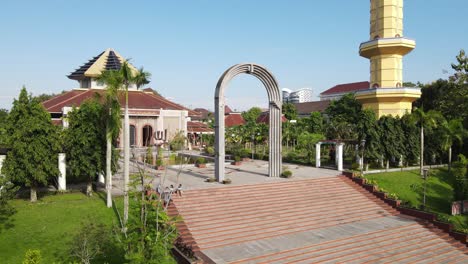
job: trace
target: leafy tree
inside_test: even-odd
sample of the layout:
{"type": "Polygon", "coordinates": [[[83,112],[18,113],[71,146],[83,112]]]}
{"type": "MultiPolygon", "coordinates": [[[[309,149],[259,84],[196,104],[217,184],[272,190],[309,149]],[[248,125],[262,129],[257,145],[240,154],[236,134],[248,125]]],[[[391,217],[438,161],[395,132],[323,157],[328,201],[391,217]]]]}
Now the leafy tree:
{"type": "Polygon", "coordinates": [[[283,103],[282,108],[282,113],[285,117],[286,119],[291,120],[296,120],[298,119],[298,115],[297,110],[294,104],[290,103],[283,103]]]}
{"type": "Polygon", "coordinates": [[[463,139],[464,137],[467,133],[463,126],[461,119],[453,119],[455,120],[451,120],[448,122],[444,122],[442,127],[443,131],[442,137],[443,139],[443,148],[448,151],[448,165],[449,172],[451,168],[452,156],[452,146],[455,141],[459,141],[459,144],[463,144],[463,139]]]}
{"type": "Polygon", "coordinates": [[[103,72],[99,80],[110,86],[118,87],[119,90],[123,90],[125,94],[124,128],[123,136],[124,148],[124,213],[123,222],[126,223],[128,219],[129,201],[128,191],[130,156],[130,131],[128,107],[128,88],[132,85],[136,85],[138,88],[149,83],[149,79],[151,75],[142,68],[135,73],[129,65],[128,61],[124,61],[124,62],[119,70],[112,70],[103,72]]]}
{"type": "Polygon", "coordinates": [[[253,107],[249,109],[249,110],[242,113],[242,116],[246,122],[246,124],[252,123],[256,123],[257,118],[259,117],[262,112],[262,110],[258,107],[253,107]]]}
{"type": "Polygon", "coordinates": [[[380,130],[380,143],[383,156],[385,157],[387,170],[389,166],[389,160],[393,158],[399,158],[403,153],[403,138],[404,136],[399,123],[398,119],[391,116],[383,116],[379,119],[378,123],[380,130]]]}
{"type": "Polygon", "coordinates": [[[468,80],[468,57],[463,49],[461,49],[459,53],[456,57],[457,63],[452,63],[451,66],[455,71],[455,74],[451,77],[451,81],[457,82],[461,84],[466,84],[468,80]]]}
{"type": "Polygon", "coordinates": [[[336,116],[338,117],[331,118],[327,124],[326,129],[327,137],[331,139],[346,140],[355,139],[357,138],[356,131],[356,124],[358,123],[354,123],[346,121],[346,119],[341,116],[336,116]]]}
{"type": "Polygon", "coordinates": [[[376,117],[375,112],[370,109],[366,109],[360,112],[360,116],[361,116],[357,125],[357,129],[358,137],[359,141],[366,140],[365,142],[364,159],[364,163],[366,163],[366,160],[374,160],[380,158],[380,135],[376,117]]]}
{"type": "Polygon", "coordinates": [[[7,145],[11,148],[3,164],[2,171],[12,182],[20,183],[30,188],[30,198],[31,202],[37,201],[37,188],[41,185],[45,185],[50,180],[59,175],[57,163],[57,156],[60,149],[59,136],[58,129],[52,124],[50,115],[37,100],[28,95],[26,89],[23,87],[20,93],[19,98],[14,100],[12,108],[7,120],[6,131],[8,136],[7,141],[7,145]]]}
{"type": "Polygon", "coordinates": [[[404,142],[403,155],[407,166],[416,163],[419,157],[420,153],[419,130],[415,123],[412,120],[410,114],[406,114],[400,120],[402,129],[404,134],[404,142]]]}
{"type": "Polygon", "coordinates": [[[460,153],[459,157],[459,161],[453,163],[452,174],[454,178],[454,199],[458,201],[460,200],[464,200],[468,199],[468,184],[467,171],[468,161],[466,157],[460,153]]]}
{"type": "Polygon", "coordinates": [[[102,106],[97,100],[93,99],[84,102],[79,109],[75,109],[68,114],[69,126],[65,133],[65,145],[67,156],[68,169],[73,177],[86,180],[87,184],[86,195],[92,196],[92,183],[96,176],[104,171],[104,159],[105,155],[104,148],[106,140],[105,135],[102,133],[105,129],[101,121],[102,106]]]}
{"type": "Polygon", "coordinates": [[[339,119],[342,121],[352,124],[357,124],[359,120],[360,114],[362,107],[361,103],[356,100],[353,94],[346,94],[338,100],[332,101],[325,111],[325,114],[331,119],[339,119]]]}
{"type": "Polygon", "coordinates": [[[299,135],[298,140],[298,147],[303,150],[307,153],[307,159],[310,163],[311,162],[314,156],[315,150],[315,144],[321,140],[325,139],[324,135],[320,134],[315,134],[307,132],[303,132],[299,135]]]}
{"type": "Polygon", "coordinates": [[[6,145],[6,140],[7,136],[6,131],[6,126],[8,115],[8,110],[4,109],[0,109],[0,147],[6,145]]]}
{"type": "Polygon", "coordinates": [[[423,173],[424,157],[424,129],[428,129],[432,127],[437,127],[438,122],[442,117],[443,116],[439,112],[432,110],[428,111],[427,113],[422,110],[421,108],[416,108],[411,115],[411,119],[413,123],[420,127],[420,174],[422,177],[423,173]]]}
{"type": "Polygon", "coordinates": [[[322,114],[319,112],[314,112],[310,113],[310,116],[303,118],[299,119],[299,121],[300,127],[304,127],[307,132],[318,134],[323,134],[325,131],[325,121],[323,118],[322,114]]]}

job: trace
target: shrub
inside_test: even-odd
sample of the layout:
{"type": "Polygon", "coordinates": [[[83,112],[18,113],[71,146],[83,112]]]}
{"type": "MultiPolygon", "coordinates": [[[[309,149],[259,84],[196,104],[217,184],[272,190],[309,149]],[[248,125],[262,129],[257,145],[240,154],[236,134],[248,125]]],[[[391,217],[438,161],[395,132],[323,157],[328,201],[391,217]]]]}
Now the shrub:
{"type": "Polygon", "coordinates": [[[215,151],[213,147],[209,146],[207,148],[206,146],[205,152],[210,155],[214,155],[215,151]]]}
{"type": "Polygon", "coordinates": [[[196,164],[205,164],[206,162],[205,158],[201,157],[199,157],[198,159],[197,157],[196,164]]]}
{"type": "Polygon", "coordinates": [[[360,165],[358,163],[354,162],[353,164],[352,162],[351,169],[354,171],[359,171],[360,169],[360,165]]]}
{"type": "Polygon", "coordinates": [[[235,156],[234,158],[235,162],[240,162],[241,160],[240,156],[235,156]]]}
{"type": "Polygon", "coordinates": [[[212,177],[208,178],[207,177],[206,182],[216,182],[216,179],[212,177]]]}
{"type": "Polygon", "coordinates": [[[281,173],[281,177],[286,178],[291,178],[292,176],[292,172],[289,170],[285,170],[281,173]]]}
{"type": "Polygon", "coordinates": [[[398,198],[397,194],[393,193],[388,193],[387,196],[388,198],[394,200],[398,200],[398,198]]]}
{"type": "Polygon", "coordinates": [[[152,148],[151,146],[147,148],[146,157],[146,163],[148,164],[152,164],[153,162],[153,153],[152,148]]]}
{"type": "Polygon", "coordinates": [[[377,186],[378,184],[376,180],[368,179],[366,180],[366,184],[373,185],[377,186]]]}
{"type": "Polygon", "coordinates": [[[226,179],[221,182],[224,184],[231,184],[232,183],[231,179],[226,179]]]}
{"type": "Polygon", "coordinates": [[[244,158],[248,158],[250,155],[250,150],[246,148],[243,148],[241,151],[240,156],[244,158]]]}
{"type": "Polygon", "coordinates": [[[159,166],[163,166],[163,160],[160,158],[159,157],[156,161],[156,165],[159,166]]]}
{"type": "Polygon", "coordinates": [[[40,250],[33,250],[29,249],[26,253],[24,259],[22,263],[25,264],[37,264],[42,263],[42,259],[41,255],[40,250]]]}

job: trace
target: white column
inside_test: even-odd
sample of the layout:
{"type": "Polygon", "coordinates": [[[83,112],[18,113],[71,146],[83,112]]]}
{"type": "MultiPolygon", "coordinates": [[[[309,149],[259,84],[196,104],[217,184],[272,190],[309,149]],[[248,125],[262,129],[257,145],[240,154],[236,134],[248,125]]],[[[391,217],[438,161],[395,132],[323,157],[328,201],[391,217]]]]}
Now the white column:
{"type": "Polygon", "coordinates": [[[6,155],[0,155],[0,175],[2,175],[1,172],[1,168],[2,170],[3,163],[6,157],[6,155]]]}
{"type": "Polygon", "coordinates": [[[343,171],[343,148],[344,144],[342,143],[337,143],[336,145],[336,149],[337,167],[338,171],[343,171]]]}
{"type": "Polygon", "coordinates": [[[318,169],[321,165],[320,158],[321,160],[320,150],[321,152],[321,143],[317,143],[316,146],[316,156],[315,158],[316,162],[316,166],[318,169]]]}
{"type": "Polygon", "coordinates": [[[58,186],[58,190],[66,190],[66,154],[64,153],[59,153],[58,156],[58,165],[59,169],[58,186]]]}
{"type": "Polygon", "coordinates": [[[105,184],[105,178],[103,174],[101,173],[99,173],[98,178],[98,182],[104,184],[105,184]]]}

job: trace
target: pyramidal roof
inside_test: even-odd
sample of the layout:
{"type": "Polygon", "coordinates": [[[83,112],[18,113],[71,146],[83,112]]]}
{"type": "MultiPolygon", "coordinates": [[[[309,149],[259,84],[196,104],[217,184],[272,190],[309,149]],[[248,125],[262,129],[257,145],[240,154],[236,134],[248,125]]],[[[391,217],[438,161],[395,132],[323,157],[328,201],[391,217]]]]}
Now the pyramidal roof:
{"type": "MultiPolygon", "coordinates": [[[[87,77],[91,77],[94,78],[100,76],[103,71],[108,70],[120,70],[121,66],[125,60],[121,55],[112,49],[109,48],[102,52],[98,55],[94,57],[73,72],[69,75],[67,77],[74,80],[81,80],[87,77]]],[[[129,63],[130,68],[134,73],[138,71],[133,65],[129,63]]]]}

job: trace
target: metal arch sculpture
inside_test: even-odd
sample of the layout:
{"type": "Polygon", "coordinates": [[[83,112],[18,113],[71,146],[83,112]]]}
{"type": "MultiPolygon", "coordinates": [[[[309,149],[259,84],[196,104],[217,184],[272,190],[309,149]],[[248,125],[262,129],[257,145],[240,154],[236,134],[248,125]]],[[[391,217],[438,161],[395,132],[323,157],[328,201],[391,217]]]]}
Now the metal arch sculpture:
{"type": "Polygon", "coordinates": [[[253,63],[236,64],[225,71],[218,81],[215,93],[215,176],[217,181],[221,183],[224,179],[225,173],[225,101],[224,92],[229,82],[236,76],[243,73],[249,74],[258,78],[263,84],[267,91],[269,102],[269,177],[280,177],[282,165],[281,148],[282,150],[281,139],[282,128],[281,117],[282,113],[281,108],[282,106],[281,93],[277,82],[273,75],[264,67],[253,63]]]}

